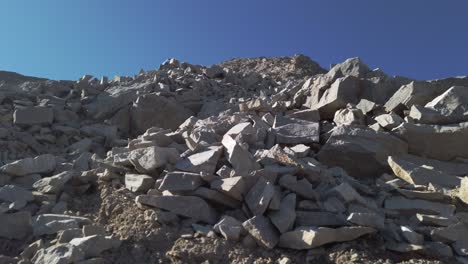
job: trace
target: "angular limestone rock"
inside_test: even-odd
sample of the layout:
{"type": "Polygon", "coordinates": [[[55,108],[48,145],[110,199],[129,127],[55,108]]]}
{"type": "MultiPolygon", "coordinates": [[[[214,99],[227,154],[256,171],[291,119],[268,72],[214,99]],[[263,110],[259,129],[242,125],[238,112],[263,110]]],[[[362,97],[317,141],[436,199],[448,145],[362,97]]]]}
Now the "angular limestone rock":
{"type": "Polygon", "coordinates": [[[165,176],[160,185],[158,190],[165,191],[165,190],[172,191],[190,191],[196,189],[204,183],[200,175],[196,173],[178,172],[168,172],[165,176]]]}
{"type": "Polygon", "coordinates": [[[21,109],[16,110],[13,115],[14,124],[19,125],[37,125],[52,124],[54,117],[54,112],[52,108],[38,106],[40,107],[29,107],[21,109]]]}
{"type": "Polygon", "coordinates": [[[223,137],[222,143],[226,150],[227,154],[227,158],[230,164],[231,164],[238,175],[248,175],[252,171],[257,170],[261,168],[259,164],[255,160],[250,152],[241,147],[239,143],[234,140],[231,136],[228,135],[223,137]]]}
{"type": "Polygon", "coordinates": [[[209,147],[208,150],[194,154],[186,158],[181,160],[176,163],[176,168],[183,171],[194,172],[196,173],[205,172],[209,174],[214,174],[219,159],[222,153],[222,147],[209,147]]]}
{"type": "Polygon", "coordinates": [[[395,157],[390,156],[388,159],[388,163],[392,169],[395,175],[407,182],[414,185],[427,185],[430,183],[450,188],[453,188],[460,185],[460,180],[457,176],[446,174],[442,172],[429,168],[416,165],[402,159],[395,157]]]}
{"type": "Polygon", "coordinates": [[[378,116],[374,118],[380,126],[386,129],[390,130],[398,126],[405,121],[399,116],[395,114],[383,114],[378,116]]]}
{"type": "Polygon", "coordinates": [[[1,172],[14,176],[23,176],[31,174],[45,174],[50,173],[54,171],[56,167],[56,160],[54,156],[50,154],[43,154],[45,155],[38,156],[34,158],[28,158],[16,161],[5,165],[0,168],[1,172]]]}
{"type": "Polygon", "coordinates": [[[139,149],[132,151],[129,157],[130,161],[134,166],[137,171],[141,173],[152,173],[159,168],[163,167],[168,164],[174,164],[180,159],[178,150],[174,148],[163,148],[154,146],[146,148],[143,149],[139,149]]]}
{"type": "Polygon", "coordinates": [[[251,212],[255,215],[261,215],[265,212],[268,207],[270,202],[274,195],[275,191],[273,184],[262,177],[259,177],[256,183],[250,190],[247,194],[245,198],[245,202],[249,208],[251,212]]]}
{"type": "Polygon", "coordinates": [[[211,224],[215,224],[218,219],[217,212],[201,198],[193,196],[161,196],[141,195],[136,197],[136,202],[139,203],[150,206],[166,210],[185,217],[188,217],[211,224]]]}
{"type": "Polygon", "coordinates": [[[295,209],[296,205],[296,194],[292,193],[285,196],[281,201],[279,210],[275,211],[271,211],[268,215],[271,221],[281,233],[291,230],[295,222],[296,217],[296,213],[295,209]]]}
{"type": "Polygon", "coordinates": [[[33,184],[33,188],[38,191],[44,193],[58,194],[59,193],[64,189],[66,183],[78,175],[80,175],[76,172],[72,171],[66,171],[59,174],[50,177],[46,177],[41,179],[37,181],[33,184]]]}
{"type": "Polygon", "coordinates": [[[242,176],[238,176],[234,177],[222,179],[221,179],[211,182],[211,189],[217,190],[239,201],[243,201],[245,195],[247,191],[247,187],[245,182],[242,176]]]}
{"type": "Polygon", "coordinates": [[[217,232],[221,234],[225,239],[230,240],[237,241],[239,240],[242,233],[243,233],[244,229],[241,222],[234,218],[226,215],[222,217],[220,221],[216,224],[214,225],[213,229],[217,232]]]}
{"type": "Polygon", "coordinates": [[[154,187],[155,182],[153,178],[151,176],[142,174],[133,174],[127,173],[125,176],[125,187],[131,191],[134,192],[145,192],[154,187]]]}
{"type": "Polygon", "coordinates": [[[339,166],[346,170],[347,173],[357,178],[369,178],[378,177],[388,169],[387,157],[390,156],[406,154],[408,149],[407,143],[387,133],[372,131],[374,130],[345,126],[341,126],[335,128],[327,142],[321,149],[317,156],[318,160],[329,166],[339,166]]]}
{"type": "Polygon", "coordinates": [[[74,238],[68,243],[74,246],[80,250],[85,254],[86,258],[100,256],[102,252],[110,249],[119,247],[121,242],[116,239],[111,237],[107,237],[102,235],[91,235],[93,236],[88,236],[81,238],[74,238]]]}
{"type": "Polygon", "coordinates": [[[260,215],[261,216],[254,216],[253,218],[249,219],[242,224],[243,226],[256,241],[262,246],[270,249],[274,248],[279,241],[279,236],[277,231],[268,218],[260,215]]]}
{"type": "Polygon", "coordinates": [[[373,233],[377,230],[369,227],[343,227],[335,229],[324,227],[301,227],[296,230],[284,233],[280,237],[279,246],[284,248],[299,249],[309,249],[318,247],[327,244],[335,242],[341,242],[353,240],[367,234],[373,233]]]}
{"type": "Polygon", "coordinates": [[[407,199],[400,196],[395,196],[386,199],[384,205],[386,209],[394,210],[406,214],[424,213],[431,214],[439,214],[443,216],[451,216],[455,210],[455,206],[451,204],[437,203],[424,200],[412,199],[407,199]]]}
{"type": "Polygon", "coordinates": [[[385,217],[381,215],[374,213],[352,213],[348,216],[347,221],[359,226],[363,226],[372,227],[378,229],[383,229],[385,225],[385,217]]]}

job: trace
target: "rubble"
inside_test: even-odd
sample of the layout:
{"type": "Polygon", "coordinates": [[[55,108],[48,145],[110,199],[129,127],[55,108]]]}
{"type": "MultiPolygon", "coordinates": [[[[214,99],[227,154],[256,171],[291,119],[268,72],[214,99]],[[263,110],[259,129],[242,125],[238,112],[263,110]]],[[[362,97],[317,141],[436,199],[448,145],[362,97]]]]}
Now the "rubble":
{"type": "Polygon", "coordinates": [[[228,239],[235,250],[263,248],[276,250],[261,252],[282,263],[306,263],[305,256],[354,243],[379,238],[381,250],[466,261],[467,257],[468,151],[464,143],[468,141],[466,106],[468,78],[464,77],[429,81],[416,81],[402,77],[389,77],[380,69],[372,70],[356,57],[334,65],[328,72],[304,55],[294,57],[238,59],[207,67],[169,60],[153,71],[142,71],[133,77],[97,78],[87,75],[76,81],[53,81],[0,72],[0,237],[7,247],[0,247],[0,260],[29,263],[113,263],[129,250],[134,258],[146,258],[141,261],[124,259],[120,262],[148,263],[157,258],[164,262],[175,253],[167,251],[169,246],[191,248],[182,243],[207,244],[222,256],[238,255],[218,251],[219,239],[228,239]],[[292,259],[288,249],[309,250],[307,254],[300,252],[292,259]],[[141,253],[141,241],[145,242],[152,253],[141,253]],[[153,253],[155,243],[164,247],[165,252],[153,253]]]}

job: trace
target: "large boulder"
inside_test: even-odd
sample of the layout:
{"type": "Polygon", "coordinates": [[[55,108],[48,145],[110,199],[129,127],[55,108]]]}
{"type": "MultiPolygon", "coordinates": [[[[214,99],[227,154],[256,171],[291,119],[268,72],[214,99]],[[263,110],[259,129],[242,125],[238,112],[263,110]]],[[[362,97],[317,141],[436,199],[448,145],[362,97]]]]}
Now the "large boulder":
{"type": "Polygon", "coordinates": [[[452,160],[458,157],[464,158],[468,158],[468,148],[460,142],[468,142],[468,122],[443,126],[435,125],[429,125],[405,123],[394,129],[393,133],[407,142],[408,142],[408,151],[412,154],[429,158],[447,161],[452,160]]]}
{"type": "Polygon", "coordinates": [[[377,177],[389,169],[387,162],[388,156],[406,154],[408,147],[407,143],[388,133],[374,131],[370,129],[347,126],[339,126],[334,129],[330,137],[317,156],[318,160],[329,166],[339,166],[346,170],[348,174],[358,178],[377,177]]]}
{"type": "Polygon", "coordinates": [[[324,91],[319,88],[315,87],[313,88],[311,98],[308,99],[308,104],[307,106],[314,110],[318,110],[321,118],[326,119],[333,119],[336,111],[342,108],[345,108],[348,103],[358,104],[359,100],[359,95],[362,89],[359,79],[355,77],[351,76],[341,78],[337,79],[329,88],[324,91]]]}
{"type": "Polygon", "coordinates": [[[468,121],[468,88],[461,86],[453,86],[442,94],[438,96],[428,103],[424,107],[418,106],[413,106],[411,109],[410,116],[419,123],[432,124],[450,124],[468,121]]]}
{"type": "Polygon", "coordinates": [[[394,112],[402,115],[404,109],[405,110],[409,109],[414,105],[424,105],[426,104],[439,94],[443,92],[440,87],[425,81],[414,81],[410,83],[405,85],[404,85],[389,99],[385,105],[385,110],[388,112],[394,112]]]}
{"type": "Polygon", "coordinates": [[[149,94],[138,97],[131,109],[131,123],[132,133],[136,135],[144,133],[148,128],[157,127],[176,130],[187,118],[193,115],[192,111],[164,97],[154,94],[149,94]]]}

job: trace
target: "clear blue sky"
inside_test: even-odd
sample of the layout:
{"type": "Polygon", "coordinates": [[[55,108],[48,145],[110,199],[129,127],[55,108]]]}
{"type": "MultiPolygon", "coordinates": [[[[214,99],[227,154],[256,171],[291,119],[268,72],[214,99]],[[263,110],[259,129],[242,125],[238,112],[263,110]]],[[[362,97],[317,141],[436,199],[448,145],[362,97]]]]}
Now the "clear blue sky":
{"type": "Polygon", "coordinates": [[[340,62],[347,58],[359,56],[372,68],[379,67],[391,75],[402,75],[420,79],[430,79],[459,75],[468,75],[468,1],[464,0],[301,0],[114,0],[6,0],[0,2],[0,70],[16,71],[23,74],[56,79],[77,79],[84,74],[103,75],[134,75],[141,68],[148,70],[158,68],[160,63],[170,56],[192,63],[209,65],[235,57],[282,56],[301,53],[309,56],[327,69],[330,63],[340,62]]]}

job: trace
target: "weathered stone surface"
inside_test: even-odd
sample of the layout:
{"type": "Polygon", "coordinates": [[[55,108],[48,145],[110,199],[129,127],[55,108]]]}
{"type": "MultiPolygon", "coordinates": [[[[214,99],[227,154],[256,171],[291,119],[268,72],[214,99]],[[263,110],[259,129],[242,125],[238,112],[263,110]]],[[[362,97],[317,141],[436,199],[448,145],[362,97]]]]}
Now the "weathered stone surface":
{"type": "Polygon", "coordinates": [[[198,187],[192,194],[195,196],[197,196],[214,203],[226,206],[232,208],[240,208],[241,203],[237,200],[220,192],[203,187],[198,187]]]}
{"type": "Polygon", "coordinates": [[[438,241],[445,242],[452,242],[466,240],[466,239],[468,235],[468,225],[464,223],[461,222],[447,227],[442,227],[434,229],[431,231],[431,235],[433,239],[438,241]]]}
{"type": "Polygon", "coordinates": [[[34,199],[31,191],[24,189],[15,185],[6,185],[2,187],[0,187],[0,201],[11,202],[18,202],[26,204],[26,203],[31,201],[34,199]]]}
{"type": "Polygon", "coordinates": [[[268,218],[260,215],[252,218],[244,222],[242,225],[257,242],[259,244],[262,246],[270,249],[274,248],[279,241],[279,236],[277,231],[268,218]]]}
{"type": "Polygon", "coordinates": [[[457,197],[461,200],[466,204],[468,204],[468,177],[463,177],[461,181],[461,182],[457,195],[457,197]]]}
{"type": "Polygon", "coordinates": [[[125,187],[131,191],[134,192],[145,192],[154,187],[155,180],[154,182],[154,180],[151,176],[142,174],[133,174],[127,173],[125,176],[125,187]]]}
{"type": "Polygon", "coordinates": [[[313,143],[319,141],[319,134],[320,130],[319,127],[319,123],[303,121],[302,123],[291,123],[276,127],[273,130],[276,136],[276,143],[281,144],[300,144],[313,143]]]}
{"type": "Polygon", "coordinates": [[[359,178],[378,177],[387,170],[388,166],[387,161],[387,156],[397,156],[407,153],[407,143],[389,134],[361,128],[343,126],[335,128],[327,142],[321,149],[317,156],[318,160],[329,166],[338,166],[344,168],[349,175],[359,178]],[[346,152],[346,156],[341,154],[346,152]],[[355,165],[360,163],[360,167],[355,165]]]}
{"type": "Polygon", "coordinates": [[[400,228],[400,232],[405,239],[405,240],[411,244],[417,245],[421,245],[424,243],[424,239],[423,235],[419,234],[407,226],[401,226],[400,228]]]}
{"type": "Polygon", "coordinates": [[[180,159],[178,150],[174,148],[163,148],[154,146],[146,148],[142,149],[139,149],[132,151],[129,157],[130,161],[134,166],[137,171],[141,173],[152,173],[159,168],[163,167],[167,164],[174,164],[180,159]]]}
{"type": "Polygon", "coordinates": [[[442,172],[446,174],[461,176],[468,175],[468,163],[460,161],[452,161],[454,162],[446,161],[442,161],[434,159],[431,159],[423,157],[422,157],[409,154],[397,157],[405,161],[416,165],[417,166],[424,167],[436,170],[442,172]]]}
{"type": "Polygon", "coordinates": [[[367,114],[374,110],[377,106],[376,103],[373,102],[366,99],[361,99],[357,105],[356,104],[356,108],[360,109],[364,114],[367,114]]]}
{"type": "Polygon", "coordinates": [[[395,114],[383,114],[378,116],[374,118],[380,126],[386,129],[390,130],[398,126],[405,121],[399,116],[395,114]]]}
{"type": "Polygon", "coordinates": [[[244,229],[241,222],[234,218],[230,216],[223,216],[219,222],[213,227],[214,230],[222,235],[225,239],[230,240],[237,241],[239,240],[242,233],[243,233],[244,229]]]}
{"type": "Polygon", "coordinates": [[[407,199],[400,196],[396,196],[385,199],[385,208],[388,209],[397,211],[404,214],[426,213],[429,214],[439,214],[443,216],[448,216],[452,215],[455,210],[455,206],[450,204],[432,202],[424,200],[412,199],[407,199]]]}
{"type": "Polygon", "coordinates": [[[43,154],[45,155],[38,156],[34,158],[28,158],[16,161],[5,165],[0,168],[1,172],[11,175],[16,176],[23,176],[31,174],[44,174],[51,173],[56,167],[56,161],[54,156],[50,154],[43,154]]]}
{"type": "Polygon", "coordinates": [[[292,193],[285,196],[281,201],[279,210],[275,211],[271,211],[268,215],[271,221],[280,232],[281,233],[291,230],[295,222],[296,217],[296,213],[295,209],[296,205],[296,194],[292,193]]]}
{"type": "Polygon", "coordinates": [[[22,211],[10,214],[4,214],[0,213],[0,237],[10,239],[22,239],[31,233],[32,229],[31,228],[31,215],[29,212],[22,211]]]}
{"type": "Polygon", "coordinates": [[[35,125],[52,124],[54,117],[54,112],[52,108],[46,107],[26,107],[28,108],[18,109],[13,113],[14,124],[19,125],[35,125]]]}
{"type": "Polygon", "coordinates": [[[231,164],[238,175],[248,175],[252,171],[257,170],[261,168],[259,164],[255,160],[252,155],[249,151],[241,147],[240,144],[235,141],[232,137],[228,135],[223,137],[222,143],[226,150],[227,154],[227,158],[230,164],[231,164]]]}
{"type": "Polygon", "coordinates": [[[453,188],[460,185],[460,180],[457,176],[453,175],[446,174],[442,172],[429,168],[416,165],[409,162],[405,160],[396,157],[388,156],[388,162],[393,171],[396,176],[409,183],[415,185],[427,185],[430,183],[435,184],[446,187],[453,188]]]}
{"type": "Polygon", "coordinates": [[[304,178],[298,181],[296,176],[289,175],[285,175],[280,178],[278,183],[283,187],[290,190],[303,197],[309,199],[315,199],[319,196],[318,195],[313,188],[312,184],[306,179],[304,178]]]}
{"type": "Polygon", "coordinates": [[[247,191],[247,187],[246,184],[243,179],[242,176],[237,176],[235,177],[227,178],[213,181],[211,184],[211,188],[217,190],[218,190],[227,195],[239,201],[243,201],[245,195],[247,191]]]}
{"type": "Polygon", "coordinates": [[[78,262],[85,259],[85,254],[79,249],[73,245],[69,244],[56,244],[58,245],[53,245],[45,249],[40,249],[36,254],[31,261],[35,264],[46,264],[44,263],[53,264],[80,263],[78,262]]]}
{"type": "Polygon", "coordinates": [[[309,249],[335,242],[341,242],[353,240],[367,234],[374,233],[375,229],[368,227],[343,227],[335,229],[324,227],[302,227],[292,231],[284,233],[280,236],[279,247],[298,249],[309,249]]]}
{"type": "Polygon", "coordinates": [[[410,83],[405,85],[404,85],[386,102],[385,107],[386,112],[393,112],[401,114],[403,110],[410,109],[414,105],[424,105],[430,101],[440,93],[441,89],[437,86],[428,82],[422,81],[414,81],[410,83]]]}
{"type": "Polygon", "coordinates": [[[193,115],[192,111],[191,111],[179,104],[164,97],[154,94],[146,94],[138,97],[130,111],[131,111],[132,134],[143,134],[148,128],[156,126],[157,127],[171,129],[176,129],[187,119],[193,115]]]}
{"type": "Polygon", "coordinates": [[[296,226],[332,226],[330,227],[338,226],[342,226],[347,225],[346,219],[342,215],[326,212],[304,211],[296,211],[296,226]]]}
{"type": "Polygon", "coordinates": [[[419,106],[413,106],[411,109],[410,116],[419,123],[430,124],[440,124],[438,125],[458,123],[468,121],[468,88],[461,86],[454,86],[449,89],[426,104],[425,107],[419,106]]]}
{"type": "Polygon", "coordinates": [[[146,205],[162,209],[175,213],[182,216],[188,217],[211,224],[215,224],[218,219],[217,212],[201,198],[193,196],[161,196],[141,195],[136,198],[136,202],[146,205]]]}
{"type": "Polygon", "coordinates": [[[434,215],[418,214],[416,214],[416,219],[422,224],[432,226],[449,226],[457,223],[457,219],[454,217],[446,217],[434,215]]]}
{"type": "Polygon", "coordinates": [[[336,111],[333,120],[334,121],[336,125],[365,125],[366,123],[365,117],[362,111],[359,109],[354,108],[350,107],[346,107],[346,108],[336,111]]]}
{"type": "Polygon", "coordinates": [[[292,118],[304,120],[312,122],[319,122],[320,120],[320,114],[318,110],[307,109],[305,110],[296,111],[288,115],[287,117],[292,118]]]}
{"type": "Polygon", "coordinates": [[[47,235],[51,234],[55,234],[60,231],[72,228],[79,228],[86,224],[91,224],[91,220],[85,217],[81,217],[68,215],[52,214],[41,214],[37,216],[36,215],[32,223],[33,231],[35,236],[47,235]]]}
{"type": "Polygon", "coordinates": [[[408,149],[409,153],[420,156],[445,161],[449,161],[459,157],[468,158],[468,149],[464,147],[464,145],[459,142],[468,142],[468,122],[458,124],[441,126],[435,125],[426,125],[405,123],[393,130],[394,133],[408,143],[408,149]]]}
{"type": "Polygon", "coordinates": [[[256,183],[250,190],[247,194],[245,198],[245,202],[249,208],[251,212],[255,215],[262,215],[267,209],[270,202],[274,195],[275,190],[273,184],[262,177],[259,177],[256,183]]]}
{"type": "Polygon", "coordinates": [[[196,189],[204,183],[200,175],[196,173],[178,172],[167,172],[159,187],[159,190],[164,191],[164,190],[173,191],[190,191],[196,189]]]}
{"type": "Polygon", "coordinates": [[[317,104],[313,104],[307,105],[313,110],[319,110],[320,117],[324,119],[332,119],[336,111],[340,109],[345,107],[349,103],[358,103],[358,96],[361,88],[359,83],[359,79],[355,77],[351,76],[341,78],[337,79],[319,98],[317,94],[317,98],[311,101],[317,101],[317,104]]]}
{"type": "Polygon", "coordinates": [[[45,193],[57,194],[61,192],[67,182],[77,175],[80,175],[76,172],[72,171],[66,171],[59,174],[49,177],[42,178],[41,180],[37,181],[33,184],[33,188],[40,192],[45,193]]]}
{"type": "Polygon", "coordinates": [[[107,237],[102,235],[91,235],[93,236],[88,236],[81,238],[76,238],[70,241],[69,243],[77,248],[83,252],[86,258],[100,256],[102,252],[113,248],[117,248],[120,244],[119,240],[111,237],[107,237]]]}
{"type": "Polygon", "coordinates": [[[383,229],[385,224],[385,217],[375,213],[351,213],[346,220],[354,224],[359,226],[363,226],[372,227],[378,229],[383,229]]]}
{"type": "Polygon", "coordinates": [[[186,158],[181,160],[176,163],[176,168],[183,171],[193,172],[197,173],[201,172],[205,172],[209,174],[213,174],[216,170],[217,163],[222,153],[222,147],[209,147],[208,150],[194,154],[186,158]]]}

